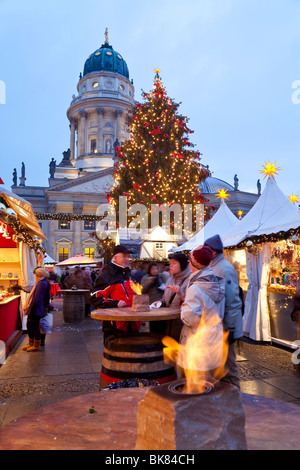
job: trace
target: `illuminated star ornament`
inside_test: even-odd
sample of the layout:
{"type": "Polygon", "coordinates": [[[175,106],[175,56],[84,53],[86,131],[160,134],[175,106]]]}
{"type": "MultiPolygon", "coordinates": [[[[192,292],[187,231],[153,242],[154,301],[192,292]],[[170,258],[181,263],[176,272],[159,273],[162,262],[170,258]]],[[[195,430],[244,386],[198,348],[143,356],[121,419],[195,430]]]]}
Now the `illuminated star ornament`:
{"type": "Polygon", "coordinates": [[[156,74],[159,74],[160,73],[160,69],[158,68],[156,68],[155,71],[156,74]]]}
{"type": "Polygon", "coordinates": [[[266,161],[264,167],[263,165],[263,170],[261,170],[261,173],[264,174],[264,178],[270,177],[275,178],[275,175],[279,174],[276,172],[281,169],[278,167],[276,167],[276,163],[275,161],[272,165],[270,161],[267,162],[266,161]]]}
{"type": "Polygon", "coordinates": [[[290,201],[295,204],[295,203],[299,203],[300,201],[299,196],[298,194],[294,195],[293,192],[291,196],[289,196],[290,201]]]}
{"type": "Polygon", "coordinates": [[[223,188],[217,191],[218,196],[216,197],[222,200],[225,200],[229,198],[228,191],[223,188]]]}
{"type": "Polygon", "coordinates": [[[237,217],[242,217],[244,213],[242,210],[239,210],[237,214],[239,216],[237,217]]]}

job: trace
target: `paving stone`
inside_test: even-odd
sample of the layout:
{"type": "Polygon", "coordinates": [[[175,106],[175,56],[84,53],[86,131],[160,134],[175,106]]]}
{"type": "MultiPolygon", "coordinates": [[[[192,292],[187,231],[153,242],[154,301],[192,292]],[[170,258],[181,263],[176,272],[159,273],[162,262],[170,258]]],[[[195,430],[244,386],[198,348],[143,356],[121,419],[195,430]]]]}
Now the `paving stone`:
{"type": "MultiPolygon", "coordinates": [[[[99,390],[99,385],[103,347],[103,337],[100,322],[89,317],[79,324],[64,324],[61,309],[62,301],[55,300],[56,306],[59,310],[54,311],[54,329],[52,335],[47,335],[45,347],[39,353],[28,353],[21,350],[22,346],[28,342],[27,335],[23,335],[18,344],[7,358],[5,364],[0,367],[0,426],[8,422],[11,416],[20,416],[43,405],[43,400],[48,404],[50,399],[60,401],[75,395],[99,390]]],[[[292,352],[266,343],[256,343],[246,338],[235,343],[238,357],[237,362],[240,374],[242,391],[259,394],[268,397],[280,398],[288,402],[300,403],[300,375],[296,375],[291,360],[292,352]]]]}

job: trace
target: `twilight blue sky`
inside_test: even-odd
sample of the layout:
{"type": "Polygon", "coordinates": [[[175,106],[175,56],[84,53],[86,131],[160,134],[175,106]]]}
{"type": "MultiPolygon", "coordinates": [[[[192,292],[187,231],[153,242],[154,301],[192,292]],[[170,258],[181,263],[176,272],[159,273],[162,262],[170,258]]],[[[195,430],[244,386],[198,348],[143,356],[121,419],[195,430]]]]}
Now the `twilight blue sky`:
{"type": "Polygon", "coordinates": [[[77,94],[76,86],[86,58],[104,43],[104,31],[108,26],[110,44],[126,59],[135,87],[135,98],[142,102],[141,89],[148,91],[152,88],[155,68],[159,67],[164,84],[170,97],[181,103],[180,112],[190,118],[189,127],[195,131],[191,138],[203,155],[202,162],[209,165],[215,176],[233,184],[234,173],[238,174],[241,190],[256,191],[257,178],[263,180],[260,170],[265,160],[276,161],[281,168],[277,181],[285,194],[300,193],[300,105],[292,103],[292,83],[300,79],[300,0],[165,0],[150,2],[115,0],[50,0],[0,0],[0,80],[6,84],[6,104],[0,104],[0,146],[1,176],[7,188],[11,187],[13,167],[17,168],[19,178],[22,160],[26,166],[27,185],[48,185],[49,163],[53,156],[59,163],[63,151],[69,147],[69,128],[66,112],[73,94],[77,94]]]}

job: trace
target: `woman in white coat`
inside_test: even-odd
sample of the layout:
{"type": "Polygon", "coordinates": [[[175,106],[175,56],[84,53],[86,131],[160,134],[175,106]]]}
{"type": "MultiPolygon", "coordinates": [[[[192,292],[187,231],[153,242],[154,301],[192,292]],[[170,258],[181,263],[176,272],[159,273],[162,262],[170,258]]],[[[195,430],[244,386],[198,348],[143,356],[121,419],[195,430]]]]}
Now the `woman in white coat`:
{"type": "Polygon", "coordinates": [[[221,365],[223,358],[223,320],[225,308],[225,280],[215,275],[211,268],[208,266],[213,257],[213,253],[211,249],[205,245],[194,250],[190,255],[190,267],[192,271],[187,288],[186,293],[185,300],[181,308],[181,318],[184,324],[181,332],[180,341],[180,349],[178,359],[178,365],[185,370],[191,368],[191,353],[193,362],[192,368],[196,370],[206,372],[217,368],[221,365]],[[188,347],[192,344],[193,348],[188,347]]]}

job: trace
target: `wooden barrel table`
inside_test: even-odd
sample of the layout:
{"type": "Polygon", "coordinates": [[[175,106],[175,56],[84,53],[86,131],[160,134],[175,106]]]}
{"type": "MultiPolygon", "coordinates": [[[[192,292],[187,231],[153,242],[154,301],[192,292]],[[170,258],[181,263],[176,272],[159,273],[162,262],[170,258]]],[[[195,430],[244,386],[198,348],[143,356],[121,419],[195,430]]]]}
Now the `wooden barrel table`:
{"type": "Polygon", "coordinates": [[[61,291],[64,293],[63,304],[63,315],[65,323],[73,323],[82,322],[85,317],[85,299],[84,294],[89,291],[85,289],[66,289],[61,291]]]}
{"type": "Polygon", "coordinates": [[[151,333],[129,333],[120,335],[112,336],[106,339],[103,356],[100,380],[100,388],[102,388],[110,383],[116,382],[120,382],[126,379],[139,379],[154,380],[162,384],[176,379],[175,369],[164,363],[163,352],[162,335],[151,333]]]}
{"type": "MultiPolygon", "coordinates": [[[[176,373],[173,367],[165,363],[163,359],[163,352],[162,335],[155,333],[127,333],[108,337],[105,341],[100,378],[100,389],[111,383],[118,382],[128,379],[139,379],[154,380],[162,384],[176,379],[176,373]]],[[[129,306],[125,308],[99,309],[92,312],[91,317],[98,320],[119,321],[162,321],[180,318],[180,308],[164,308],[156,309],[146,312],[133,312],[129,306]]]]}

